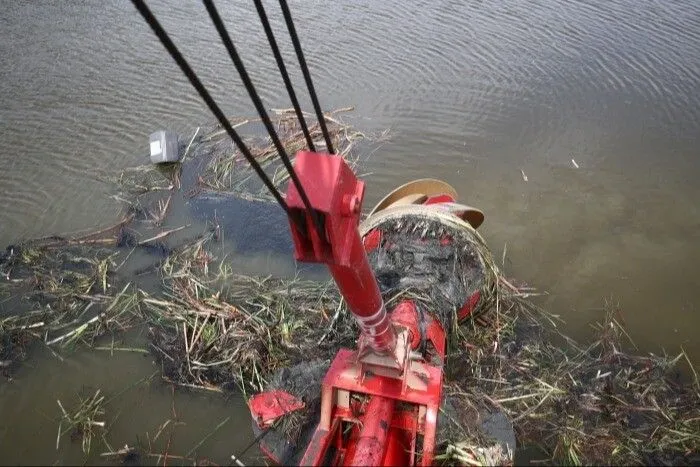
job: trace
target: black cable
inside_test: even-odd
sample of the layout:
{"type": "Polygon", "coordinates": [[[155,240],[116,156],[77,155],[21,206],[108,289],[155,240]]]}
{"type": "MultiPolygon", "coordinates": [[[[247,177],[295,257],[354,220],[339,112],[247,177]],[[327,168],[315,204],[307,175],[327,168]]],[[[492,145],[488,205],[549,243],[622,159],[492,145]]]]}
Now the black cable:
{"type": "Polygon", "coordinates": [[[316,150],[298,101],[295,92],[275,38],[266,14],[263,4],[261,0],[254,0],[254,2],[274,56],[287,90],[294,109],[301,126],[304,135],[310,150],[315,152],[316,150]]]}
{"type": "Polygon", "coordinates": [[[326,126],[325,121],[312,81],[294,25],[292,17],[289,9],[286,0],[279,0],[282,10],[293,44],[303,74],[308,88],[309,92],[327,147],[328,152],[333,154],[334,152],[328,130],[326,126]]]}
{"type": "Polygon", "coordinates": [[[153,30],[156,35],[186,76],[235,143],[243,155],[250,164],[283,209],[289,215],[291,211],[277,189],[250,152],[242,140],[233,128],[230,123],[197,76],[143,0],[133,0],[131,1],[153,30]]]}
{"type": "MultiPolygon", "coordinates": [[[[257,435],[255,439],[248,444],[235,458],[239,459],[252,447],[257,443],[259,443],[269,433],[273,431],[273,429],[277,429],[281,423],[284,417],[278,417],[272,424],[272,425],[264,429],[257,435]]],[[[277,401],[281,405],[278,397],[274,397],[277,401]]]]}
{"type": "Polygon", "coordinates": [[[304,189],[290,161],[285,149],[280,140],[259,96],[256,91],[241,59],[236,50],[234,45],[212,0],[202,0],[244,84],[255,107],[269,134],[290,177],[296,188],[307,211],[313,220],[319,238],[325,239],[324,231],[324,227],[320,217],[316,211],[311,205],[304,189]]]}
{"type": "Polygon", "coordinates": [[[240,452],[236,458],[240,459],[247,451],[257,443],[259,443],[267,434],[271,432],[273,428],[276,428],[277,423],[281,418],[275,421],[273,425],[265,429],[259,434],[244,448],[242,452],[240,452]]]}

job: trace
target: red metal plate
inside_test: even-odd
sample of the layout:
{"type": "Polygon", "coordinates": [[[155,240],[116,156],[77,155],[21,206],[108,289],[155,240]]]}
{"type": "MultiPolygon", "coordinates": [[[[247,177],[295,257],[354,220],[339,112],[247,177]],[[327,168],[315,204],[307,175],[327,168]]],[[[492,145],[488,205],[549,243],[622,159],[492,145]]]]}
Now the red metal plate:
{"type": "Polygon", "coordinates": [[[277,418],[294,411],[304,408],[305,404],[294,396],[282,390],[274,390],[254,395],[249,401],[249,406],[252,415],[259,427],[263,428],[271,425],[277,418]]]}

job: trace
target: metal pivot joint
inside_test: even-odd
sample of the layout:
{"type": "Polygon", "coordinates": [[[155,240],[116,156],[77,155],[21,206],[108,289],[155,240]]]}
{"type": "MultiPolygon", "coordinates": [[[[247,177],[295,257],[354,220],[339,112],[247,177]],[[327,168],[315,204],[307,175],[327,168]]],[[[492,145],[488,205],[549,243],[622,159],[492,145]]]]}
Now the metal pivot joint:
{"type": "Polygon", "coordinates": [[[321,262],[327,265],[343,297],[362,330],[364,340],[376,353],[393,353],[396,337],[387,315],[381,294],[367,257],[358,229],[365,186],[364,182],[358,180],[351,169],[341,156],[302,151],[297,154],[294,167],[300,181],[317,216],[322,219],[322,233],[314,229],[314,221],[306,210],[295,185],[290,183],[287,192],[286,201],[290,209],[290,225],[296,260],[304,262],[321,262]],[[306,231],[301,231],[299,225],[293,218],[302,219],[301,226],[306,231]]]}

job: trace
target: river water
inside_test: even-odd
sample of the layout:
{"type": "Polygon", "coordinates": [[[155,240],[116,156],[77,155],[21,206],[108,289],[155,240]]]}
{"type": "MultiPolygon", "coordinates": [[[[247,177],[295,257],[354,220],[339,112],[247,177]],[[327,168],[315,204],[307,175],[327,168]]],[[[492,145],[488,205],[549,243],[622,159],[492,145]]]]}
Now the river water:
{"type": "MultiPolygon", "coordinates": [[[[392,139],[366,160],[369,206],[394,186],[416,177],[440,177],[458,188],[462,201],[480,207],[488,214],[482,232],[498,257],[504,252],[508,273],[549,293],[542,303],[566,321],[565,332],[584,340],[607,302],[618,306],[640,351],[677,353],[683,347],[697,361],[700,357],[700,344],[695,337],[700,321],[696,292],[700,267],[700,5],[693,0],[484,1],[337,1],[295,0],[290,3],[322,104],[327,109],[355,105],[353,123],[362,131],[392,130],[392,139]]],[[[23,2],[5,0],[0,9],[0,246],[25,238],[109,224],[119,213],[104,176],[146,162],[148,134],[162,127],[185,133],[213,118],[129,1],[23,2]]],[[[112,416],[108,440],[115,448],[151,438],[175,409],[180,421],[169,452],[184,455],[221,422],[231,418],[199,447],[198,453],[222,464],[250,441],[249,419],[243,400],[174,392],[155,384],[119,392],[156,370],[150,358],[139,354],[79,352],[60,360],[44,352],[32,357],[10,383],[0,385],[0,458],[2,463],[81,463],[80,448],[64,441],[57,451],[55,444],[58,415],[56,399],[70,400],[82,387],[99,388],[117,399],[106,407],[112,416]]],[[[229,116],[253,114],[253,109],[205,11],[198,2],[151,1],[152,8],[229,116]]],[[[219,9],[268,108],[290,106],[253,6],[246,1],[220,2],[219,9]]],[[[303,88],[276,2],[267,1],[268,11],[299,90],[303,88]]]]}

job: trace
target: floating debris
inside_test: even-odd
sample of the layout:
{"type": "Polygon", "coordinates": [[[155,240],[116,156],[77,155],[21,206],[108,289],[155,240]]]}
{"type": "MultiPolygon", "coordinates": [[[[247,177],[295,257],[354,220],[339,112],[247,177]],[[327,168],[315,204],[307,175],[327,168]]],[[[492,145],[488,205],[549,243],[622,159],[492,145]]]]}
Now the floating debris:
{"type": "MultiPolygon", "coordinates": [[[[245,276],[234,271],[219,246],[224,232],[216,215],[208,226],[185,229],[171,220],[171,213],[208,192],[266,203],[270,196],[252,181],[250,170],[220,128],[214,127],[184,139],[182,162],[164,167],[146,166],[125,171],[115,179],[120,189],[115,198],[126,207],[121,222],[96,232],[41,238],[8,247],[0,256],[0,372],[10,376],[34,342],[58,352],[81,346],[108,350],[101,338],[138,326],[148,327],[148,350],[160,365],[164,381],[217,393],[258,391],[285,386],[299,373],[307,377],[292,393],[307,400],[310,410],[285,419],[281,430],[303,446],[304,426],[314,417],[314,396],[319,396],[322,370],[341,347],[354,347],[358,330],[332,282],[245,276]],[[138,251],[148,265],[128,269],[138,251]],[[147,286],[136,280],[145,274],[152,279],[147,286]]],[[[416,250],[411,257],[399,258],[388,243],[371,253],[387,304],[409,295],[428,309],[436,306],[446,313],[441,319],[454,329],[445,368],[445,398],[436,460],[447,464],[476,465],[508,463],[513,442],[500,439],[492,425],[513,426],[518,446],[537,446],[548,463],[619,464],[697,463],[700,450],[700,386],[687,356],[637,356],[627,352],[619,312],[613,309],[600,325],[598,341],[584,346],[560,334],[555,320],[529,300],[537,291],[504,276],[477,233],[467,250],[455,250],[443,257],[416,250]],[[412,287],[405,268],[414,269],[418,257],[428,269],[416,271],[448,278],[430,291],[412,287]],[[478,288],[485,296],[469,320],[454,320],[455,307],[478,288]],[[450,278],[450,269],[479,259],[480,276],[450,278]],[[680,366],[687,364],[693,378],[684,381],[680,366]]],[[[80,433],[84,452],[89,452],[92,438],[104,428],[104,399],[98,391],[69,412],[59,401],[62,414],[57,442],[68,432],[80,433]]],[[[342,123],[333,112],[327,115],[335,146],[352,161],[362,134],[342,123]]],[[[431,244],[445,235],[424,219],[414,219],[386,230],[431,244]]],[[[251,135],[246,139],[280,187],[287,180],[277,164],[273,145],[264,138],[251,135]]],[[[293,113],[282,110],[276,123],[290,154],[304,143],[293,113]]],[[[189,460],[191,453],[180,457],[127,446],[104,453],[111,459],[134,461],[140,458],[189,460]]],[[[237,119],[238,128],[255,129],[255,120],[237,119]]],[[[320,129],[312,126],[312,137],[320,140],[320,129]]],[[[111,350],[135,350],[113,346],[111,350]]]]}
{"type": "Polygon", "coordinates": [[[154,355],[163,365],[164,375],[177,384],[193,387],[233,389],[237,387],[245,392],[262,390],[270,373],[278,369],[315,356],[332,356],[340,345],[352,345],[357,332],[332,282],[322,283],[298,279],[282,280],[269,277],[251,277],[233,274],[229,266],[216,263],[207,249],[213,238],[210,234],[168,258],[162,268],[165,291],[164,298],[145,297],[142,303],[149,308],[150,336],[154,355]]]}
{"type": "Polygon", "coordinates": [[[59,424],[56,442],[56,449],[58,450],[62,436],[70,432],[72,440],[80,439],[83,453],[90,454],[92,438],[99,431],[104,431],[105,427],[105,421],[96,420],[105,416],[104,405],[105,398],[98,389],[92,397],[81,397],[80,401],[74,409],[69,412],[64,407],[60,400],[56,401],[62,413],[62,417],[59,424]]]}

